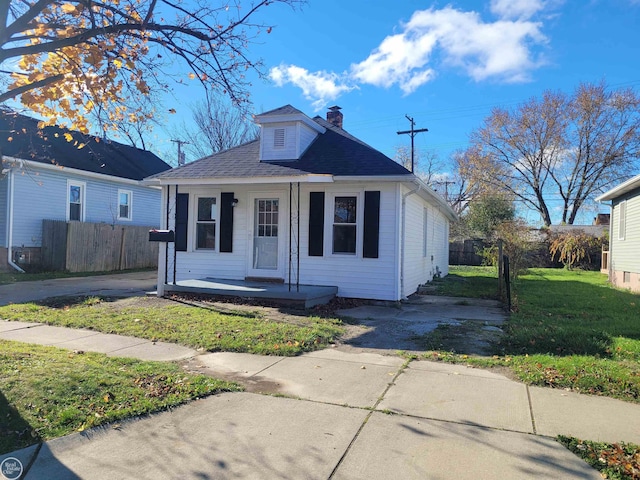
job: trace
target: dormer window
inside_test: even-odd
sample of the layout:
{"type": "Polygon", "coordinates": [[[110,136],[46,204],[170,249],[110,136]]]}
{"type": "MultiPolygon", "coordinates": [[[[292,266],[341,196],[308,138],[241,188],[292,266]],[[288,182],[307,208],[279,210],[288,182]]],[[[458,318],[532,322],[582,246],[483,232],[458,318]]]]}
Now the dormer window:
{"type": "Polygon", "coordinates": [[[285,129],[283,128],[276,128],[274,131],[274,148],[284,148],[285,146],[285,129]]]}

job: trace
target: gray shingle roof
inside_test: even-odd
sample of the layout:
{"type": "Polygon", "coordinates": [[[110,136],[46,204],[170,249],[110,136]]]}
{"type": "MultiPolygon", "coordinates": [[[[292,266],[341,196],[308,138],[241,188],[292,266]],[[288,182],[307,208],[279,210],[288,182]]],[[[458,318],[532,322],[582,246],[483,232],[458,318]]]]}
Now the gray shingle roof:
{"type": "Polygon", "coordinates": [[[100,139],[74,131],[54,126],[38,129],[38,120],[6,109],[0,109],[0,149],[2,155],[45,164],[53,164],[69,168],[135,180],[139,180],[152,175],[172,168],[153,153],[113,141],[100,139]],[[71,134],[73,141],[69,143],[63,135],[71,134]],[[86,144],[82,149],[77,148],[80,143],[86,144]]]}
{"type": "MultiPolygon", "coordinates": [[[[364,143],[344,130],[329,123],[319,117],[312,119],[327,130],[324,134],[320,134],[305,152],[300,159],[292,161],[259,161],[260,141],[256,140],[196,161],[181,167],[150,177],[165,180],[219,178],[240,178],[305,176],[311,174],[325,174],[339,176],[381,176],[412,175],[409,171],[388,157],[364,143]]],[[[279,114],[302,113],[288,105],[266,113],[279,114]]]]}
{"type": "Polygon", "coordinates": [[[303,114],[305,114],[289,104],[284,106],[262,113],[256,116],[280,115],[303,114]]]}

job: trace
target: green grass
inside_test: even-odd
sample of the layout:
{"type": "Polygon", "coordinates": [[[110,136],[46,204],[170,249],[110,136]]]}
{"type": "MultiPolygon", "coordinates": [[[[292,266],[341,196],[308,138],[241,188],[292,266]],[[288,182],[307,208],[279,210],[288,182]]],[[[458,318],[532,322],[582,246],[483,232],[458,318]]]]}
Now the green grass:
{"type": "Polygon", "coordinates": [[[39,442],[95,426],[118,421],[134,416],[164,410],[196,398],[225,391],[238,391],[240,386],[201,375],[186,374],[177,364],[117,358],[95,353],[76,354],[61,349],[0,340],[0,440],[0,454],[9,452],[39,442]]]}
{"type": "Polygon", "coordinates": [[[557,440],[574,453],[579,456],[600,472],[604,478],[615,480],[632,479],[636,479],[640,478],[640,446],[632,444],[613,444],[585,441],[570,437],[560,436],[557,440]]]}
{"type": "Polygon", "coordinates": [[[43,323],[65,327],[94,329],[101,332],[133,336],[147,339],[171,342],[194,348],[213,352],[218,351],[244,352],[257,354],[289,356],[322,348],[339,336],[344,331],[339,320],[305,316],[296,317],[296,322],[276,321],[263,317],[259,313],[235,312],[223,312],[213,307],[188,305],[177,302],[159,304],[153,299],[139,299],[133,306],[115,307],[104,298],[67,299],[47,304],[31,303],[11,305],[0,307],[0,319],[43,323]]]}
{"type": "Polygon", "coordinates": [[[437,288],[436,294],[448,296],[463,297],[496,299],[498,295],[497,271],[496,267],[482,267],[452,266],[447,277],[433,279],[433,283],[437,288]]]}
{"type": "MultiPolygon", "coordinates": [[[[528,273],[519,278],[514,303],[517,308],[506,324],[505,334],[493,357],[472,357],[444,351],[428,353],[429,358],[453,362],[468,363],[483,367],[507,366],[524,382],[535,385],[572,389],[577,392],[607,396],[640,403],[640,296],[610,287],[607,283],[606,276],[598,272],[574,271],[559,269],[530,269],[528,273]]],[[[483,294],[491,281],[497,289],[497,278],[486,269],[452,268],[453,279],[443,279],[448,294],[454,284],[464,283],[466,293],[483,294]]]]}

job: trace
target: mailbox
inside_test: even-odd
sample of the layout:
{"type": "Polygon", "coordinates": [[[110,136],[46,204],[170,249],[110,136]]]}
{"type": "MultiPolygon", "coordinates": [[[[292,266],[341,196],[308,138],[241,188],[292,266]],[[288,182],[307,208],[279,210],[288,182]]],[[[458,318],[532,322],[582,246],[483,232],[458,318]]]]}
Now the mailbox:
{"type": "Polygon", "coordinates": [[[175,242],[175,237],[173,230],[160,230],[154,229],[149,231],[149,242],[175,242]]]}

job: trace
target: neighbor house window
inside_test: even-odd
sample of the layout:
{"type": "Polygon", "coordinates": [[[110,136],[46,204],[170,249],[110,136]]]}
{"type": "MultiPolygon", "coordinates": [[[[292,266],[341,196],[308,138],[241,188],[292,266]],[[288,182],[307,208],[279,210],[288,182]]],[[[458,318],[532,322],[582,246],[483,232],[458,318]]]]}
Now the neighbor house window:
{"type": "Polygon", "coordinates": [[[274,148],[284,148],[285,146],[285,129],[283,128],[276,128],[274,131],[274,148]]]}
{"type": "Polygon", "coordinates": [[[619,240],[624,240],[626,232],[626,201],[622,201],[619,205],[619,217],[618,232],[618,236],[619,240]]]}
{"type": "Polygon", "coordinates": [[[85,202],[85,184],[82,182],[74,182],[68,181],[68,187],[67,220],[72,221],[84,221],[85,215],[85,210],[84,206],[85,202]]]}
{"type": "Polygon", "coordinates": [[[334,200],[333,235],[333,253],[344,254],[356,254],[357,225],[357,196],[337,196],[334,200]]]}
{"type": "Polygon", "coordinates": [[[120,190],[118,192],[118,219],[123,220],[132,220],[132,204],[131,206],[132,198],[132,191],[120,190]]]}
{"type": "Polygon", "coordinates": [[[197,201],[196,242],[196,249],[211,250],[215,250],[216,238],[216,228],[217,206],[215,197],[199,197],[197,201]]]}

